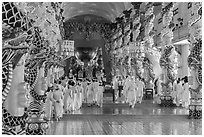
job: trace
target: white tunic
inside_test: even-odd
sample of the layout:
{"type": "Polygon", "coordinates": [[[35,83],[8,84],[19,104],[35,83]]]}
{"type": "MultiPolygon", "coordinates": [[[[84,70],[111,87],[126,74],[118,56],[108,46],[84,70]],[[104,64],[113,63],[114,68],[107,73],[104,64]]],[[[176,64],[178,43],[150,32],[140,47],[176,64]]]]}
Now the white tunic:
{"type": "Polygon", "coordinates": [[[87,91],[88,91],[87,94],[87,103],[93,103],[94,96],[93,91],[93,83],[89,84],[87,88],[88,88],[87,91]]]}
{"type": "Polygon", "coordinates": [[[86,81],[84,81],[83,83],[82,81],[82,86],[83,90],[82,95],[83,99],[82,97],[83,102],[86,102],[87,100],[87,86],[88,86],[86,81]]]}
{"type": "Polygon", "coordinates": [[[68,86],[65,90],[64,97],[64,111],[70,111],[71,110],[72,100],[72,96],[71,93],[72,95],[72,90],[70,89],[68,89],[68,86]]]}
{"type": "Polygon", "coordinates": [[[56,117],[58,118],[62,117],[63,113],[63,93],[61,88],[60,87],[59,85],[59,90],[55,90],[53,94],[54,104],[56,117]]]}
{"type": "Polygon", "coordinates": [[[183,90],[181,82],[177,84],[176,87],[176,92],[177,92],[176,96],[178,100],[182,100],[182,94],[183,90]]]}
{"type": "Polygon", "coordinates": [[[51,91],[47,93],[47,98],[45,104],[45,117],[49,119],[51,119],[52,115],[52,111],[53,99],[53,92],[51,91]]]}
{"type": "Polygon", "coordinates": [[[138,81],[137,79],[137,89],[136,96],[138,97],[142,97],[143,95],[143,89],[145,86],[143,82],[142,81],[138,81]]]}
{"type": "Polygon", "coordinates": [[[125,79],[124,86],[123,94],[126,99],[128,94],[127,88],[129,81],[130,83],[129,77],[125,79]]]}
{"type": "Polygon", "coordinates": [[[79,109],[82,105],[82,89],[83,91],[82,86],[78,85],[76,86],[77,94],[77,99],[76,97],[77,101],[76,108],[79,109]]]}
{"type": "Polygon", "coordinates": [[[127,93],[127,101],[128,103],[133,102],[137,101],[136,100],[136,85],[132,80],[130,81],[126,84],[126,89],[125,90],[127,93]]]}
{"type": "Polygon", "coordinates": [[[187,106],[186,107],[189,105],[190,101],[190,96],[189,87],[187,83],[185,83],[183,87],[182,100],[182,102],[185,102],[187,106]]]}
{"type": "Polygon", "coordinates": [[[94,98],[94,102],[95,100],[97,103],[98,98],[97,100],[98,95],[99,83],[100,82],[93,82],[93,92],[94,96],[93,94],[94,98]]]}

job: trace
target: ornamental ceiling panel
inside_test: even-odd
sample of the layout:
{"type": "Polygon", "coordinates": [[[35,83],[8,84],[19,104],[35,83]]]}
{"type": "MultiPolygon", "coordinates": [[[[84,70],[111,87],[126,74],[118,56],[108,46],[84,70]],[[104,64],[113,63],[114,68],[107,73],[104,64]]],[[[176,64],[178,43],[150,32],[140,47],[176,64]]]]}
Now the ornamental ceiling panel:
{"type": "Polygon", "coordinates": [[[86,14],[91,14],[95,15],[100,16],[107,19],[107,20],[112,21],[117,17],[120,16],[123,11],[131,7],[131,3],[129,2],[66,2],[64,3],[63,4],[64,11],[63,15],[65,18],[65,20],[67,20],[73,17],[86,14]]]}

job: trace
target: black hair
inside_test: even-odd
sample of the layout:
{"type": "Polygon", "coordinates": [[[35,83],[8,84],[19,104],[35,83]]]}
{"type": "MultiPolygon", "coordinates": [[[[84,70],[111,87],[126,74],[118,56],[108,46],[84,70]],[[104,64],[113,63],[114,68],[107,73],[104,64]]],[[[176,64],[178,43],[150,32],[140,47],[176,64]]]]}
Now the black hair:
{"type": "Polygon", "coordinates": [[[186,83],[188,83],[188,78],[185,78],[184,81],[186,83]]]}
{"type": "Polygon", "coordinates": [[[76,83],[72,80],[69,80],[68,83],[68,85],[74,86],[75,84],[76,83]]]}

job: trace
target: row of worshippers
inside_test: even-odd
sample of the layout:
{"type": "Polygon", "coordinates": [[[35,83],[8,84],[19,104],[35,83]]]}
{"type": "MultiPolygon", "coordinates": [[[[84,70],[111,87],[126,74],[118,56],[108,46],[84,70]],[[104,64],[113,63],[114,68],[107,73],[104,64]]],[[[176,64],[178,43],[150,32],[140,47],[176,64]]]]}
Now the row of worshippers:
{"type": "Polygon", "coordinates": [[[143,90],[145,87],[144,83],[143,83],[142,79],[138,78],[136,78],[133,76],[126,76],[126,78],[124,79],[119,75],[120,76],[115,76],[113,80],[113,87],[115,94],[116,99],[116,103],[120,103],[118,102],[124,103],[128,103],[131,108],[135,108],[134,107],[137,103],[141,103],[142,102],[143,94],[143,90]]]}
{"type": "Polygon", "coordinates": [[[71,113],[82,108],[82,103],[87,103],[89,107],[90,106],[95,105],[102,107],[103,101],[103,96],[104,86],[102,80],[96,78],[92,79],[77,79],[74,77],[70,78],[66,78],[63,80],[57,82],[57,81],[50,85],[48,89],[51,92],[47,92],[47,98],[45,104],[45,119],[50,121],[54,113],[54,115],[55,119],[58,120],[62,118],[63,114],[70,113],[71,113]]]}
{"type": "Polygon", "coordinates": [[[189,88],[188,81],[188,77],[186,76],[182,78],[179,78],[173,82],[173,85],[171,82],[169,83],[168,88],[164,89],[162,89],[161,83],[163,82],[159,79],[156,81],[156,89],[155,100],[159,105],[161,102],[160,96],[162,96],[162,90],[167,90],[170,92],[170,96],[171,96],[173,100],[173,104],[176,104],[176,106],[180,106],[181,105],[183,107],[188,108],[188,107],[190,103],[190,97],[191,99],[189,88]]]}
{"type": "MultiPolygon", "coordinates": [[[[136,78],[133,76],[126,76],[125,80],[124,78],[123,80],[122,76],[115,76],[113,80],[113,87],[115,92],[116,102],[116,103],[120,102],[125,103],[129,103],[129,106],[133,108],[135,108],[134,107],[136,103],[140,103],[142,102],[143,94],[143,90],[144,92],[145,88],[149,88],[153,89],[153,99],[154,97],[153,103],[156,102],[159,104],[161,103],[161,97],[163,93],[162,94],[163,91],[160,78],[157,79],[154,84],[150,80],[150,85],[147,87],[145,87],[145,86],[142,79],[140,78],[136,78]]],[[[178,80],[175,80],[173,84],[173,86],[170,82],[167,90],[170,92],[170,95],[174,101],[172,102],[178,106],[182,105],[182,107],[188,107],[190,103],[190,95],[188,83],[188,77],[186,76],[182,78],[178,78],[178,80]]]]}
{"type": "Polygon", "coordinates": [[[173,85],[172,89],[173,88],[172,96],[173,98],[173,103],[177,105],[178,106],[182,105],[182,107],[188,108],[188,107],[190,104],[190,99],[191,97],[189,89],[188,81],[188,77],[186,75],[185,77],[180,79],[179,77],[178,79],[174,81],[173,85]]]}

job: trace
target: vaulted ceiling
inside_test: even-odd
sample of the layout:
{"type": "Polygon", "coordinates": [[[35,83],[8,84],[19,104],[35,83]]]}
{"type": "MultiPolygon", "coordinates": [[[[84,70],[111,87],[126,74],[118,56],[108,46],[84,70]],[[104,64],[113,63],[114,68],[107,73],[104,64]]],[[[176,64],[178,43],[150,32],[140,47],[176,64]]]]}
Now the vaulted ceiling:
{"type": "Polygon", "coordinates": [[[64,10],[63,15],[65,18],[65,20],[67,20],[73,17],[87,14],[91,14],[103,17],[110,21],[114,21],[115,18],[121,15],[121,13],[125,10],[130,8],[131,7],[131,3],[129,2],[65,2],[63,5],[64,10]]]}

